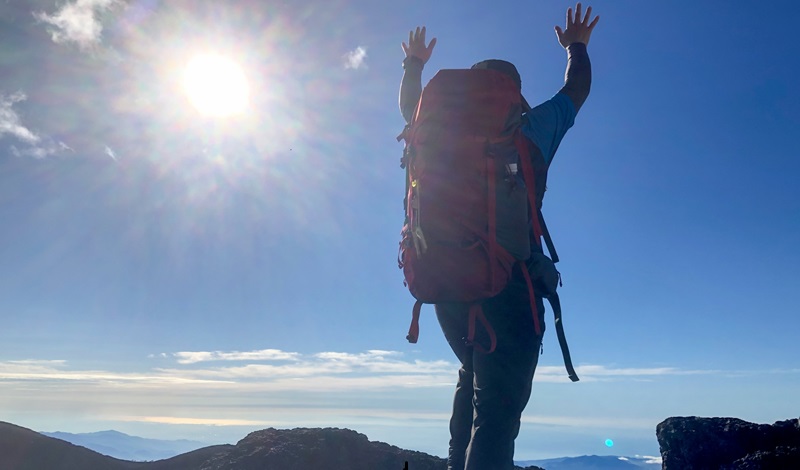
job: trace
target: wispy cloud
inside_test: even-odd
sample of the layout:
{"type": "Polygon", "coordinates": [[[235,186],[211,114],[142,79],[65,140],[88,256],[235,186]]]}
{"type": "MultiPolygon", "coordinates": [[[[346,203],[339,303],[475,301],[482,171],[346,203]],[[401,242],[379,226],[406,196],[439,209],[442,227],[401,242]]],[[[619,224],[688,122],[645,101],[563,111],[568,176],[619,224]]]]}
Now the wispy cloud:
{"type": "Polygon", "coordinates": [[[179,352],[171,354],[176,357],[179,364],[190,364],[202,362],[221,361],[265,361],[276,360],[281,361],[294,360],[298,360],[300,355],[297,353],[283,351],[275,349],[266,349],[262,350],[243,352],[236,351],[228,352],[217,351],[209,352],[198,351],[194,352],[179,352]]]}
{"type": "Polygon", "coordinates": [[[272,426],[274,423],[270,421],[239,419],[213,418],[197,418],[169,416],[116,416],[115,419],[121,421],[127,421],[164,424],[179,425],[193,425],[216,426],[272,426]]]}
{"type": "Polygon", "coordinates": [[[43,12],[35,12],[34,17],[40,21],[49,25],[48,29],[54,42],[59,43],[74,43],[83,48],[91,46],[100,42],[103,28],[98,16],[102,12],[120,3],[120,0],[76,0],[62,4],[60,9],[51,14],[43,12]]]}
{"type": "Polygon", "coordinates": [[[63,142],[56,142],[49,138],[38,134],[23,124],[19,114],[14,107],[27,99],[27,95],[19,91],[8,95],[0,93],[0,140],[8,135],[18,142],[9,146],[12,154],[18,157],[31,157],[40,158],[73,150],[63,142]]]}
{"type": "Polygon", "coordinates": [[[342,416],[351,419],[364,419],[381,420],[387,422],[396,422],[411,421],[418,425],[447,422],[451,415],[447,412],[421,412],[402,409],[368,408],[345,408],[341,407],[329,408],[287,407],[270,409],[269,417],[265,419],[231,418],[207,416],[201,418],[182,416],[167,416],[113,415],[110,419],[121,421],[169,424],[209,425],[218,426],[266,426],[285,427],[303,425],[302,420],[299,424],[296,420],[299,416],[307,415],[310,410],[315,417],[314,422],[318,425],[325,423],[335,426],[341,424],[342,416]]]}
{"type": "Polygon", "coordinates": [[[67,381],[92,383],[157,386],[165,384],[184,384],[211,389],[235,385],[239,390],[259,392],[278,391],[326,392],[356,390],[383,390],[396,387],[405,388],[426,388],[453,385],[457,364],[445,361],[406,360],[401,353],[375,350],[356,354],[335,352],[326,352],[310,355],[271,349],[252,351],[198,351],[151,355],[151,359],[176,361],[173,367],[159,367],[136,373],[74,369],[65,361],[14,361],[0,362],[0,381],[47,380],[57,382],[67,381]],[[197,364],[216,361],[246,363],[209,367],[190,367],[197,364]]]}
{"type": "Polygon", "coordinates": [[[585,429],[589,428],[596,429],[628,429],[649,430],[654,429],[657,423],[653,419],[639,418],[605,417],[565,416],[533,415],[529,416],[523,415],[521,421],[525,423],[552,426],[571,427],[585,429]]]}
{"type": "Polygon", "coordinates": [[[36,144],[41,140],[39,136],[22,124],[19,115],[14,109],[14,105],[27,99],[27,96],[21,92],[16,92],[9,95],[0,95],[0,138],[7,134],[12,136],[19,140],[29,144],[36,144]]]}
{"type": "Polygon", "coordinates": [[[349,52],[344,55],[345,64],[345,68],[350,69],[355,69],[366,68],[366,64],[365,61],[367,57],[367,53],[366,48],[362,46],[358,46],[357,48],[349,52]]]}
{"type": "MultiPolygon", "coordinates": [[[[249,351],[189,351],[149,355],[151,359],[174,361],[173,366],[155,367],[143,373],[118,373],[107,371],[91,371],[71,369],[66,361],[14,361],[0,362],[0,380],[55,380],[90,381],[99,379],[123,382],[172,383],[197,383],[209,386],[235,384],[247,389],[262,390],[342,391],[347,390],[384,389],[392,387],[423,388],[453,385],[458,364],[449,361],[409,359],[402,353],[393,351],[371,350],[360,353],[324,352],[310,355],[273,349],[249,351]],[[216,361],[222,365],[198,367],[195,366],[216,361]]],[[[601,381],[644,380],[662,376],[705,375],[721,373],[713,370],[688,370],[670,367],[642,368],[624,368],[599,365],[580,365],[576,369],[583,382],[601,381]]],[[[535,378],[536,383],[560,383],[569,381],[562,366],[539,366],[535,378]]]]}
{"type": "MultiPolygon", "coordinates": [[[[34,381],[98,383],[108,384],[113,383],[121,384],[137,382],[143,384],[195,384],[193,385],[210,382],[202,379],[163,374],[141,373],[127,373],[99,370],[90,370],[70,369],[67,360],[21,360],[0,362],[0,381],[34,381]]],[[[220,383],[217,379],[214,383],[220,383]]]]}
{"type": "MultiPolygon", "coordinates": [[[[629,368],[611,367],[603,365],[581,365],[575,367],[577,374],[583,382],[600,381],[641,380],[649,380],[659,376],[694,375],[706,375],[719,373],[719,371],[711,370],[689,370],[670,367],[640,368],[629,368]]],[[[563,366],[539,366],[536,371],[535,380],[539,382],[570,382],[563,366]]]]}

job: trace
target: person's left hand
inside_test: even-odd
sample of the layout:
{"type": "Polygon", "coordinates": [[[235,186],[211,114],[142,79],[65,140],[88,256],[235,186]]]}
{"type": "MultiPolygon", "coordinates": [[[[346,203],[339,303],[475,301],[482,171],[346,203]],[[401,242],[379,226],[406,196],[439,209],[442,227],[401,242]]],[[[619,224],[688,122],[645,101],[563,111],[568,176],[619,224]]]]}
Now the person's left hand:
{"type": "Polygon", "coordinates": [[[407,45],[404,41],[402,47],[406,57],[414,56],[422,60],[423,64],[427,63],[431,56],[434,47],[436,43],[436,38],[433,38],[428,46],[425,45],[426,27],[417,27],[416,30],[409,33],[409,40],[407,45]]]}

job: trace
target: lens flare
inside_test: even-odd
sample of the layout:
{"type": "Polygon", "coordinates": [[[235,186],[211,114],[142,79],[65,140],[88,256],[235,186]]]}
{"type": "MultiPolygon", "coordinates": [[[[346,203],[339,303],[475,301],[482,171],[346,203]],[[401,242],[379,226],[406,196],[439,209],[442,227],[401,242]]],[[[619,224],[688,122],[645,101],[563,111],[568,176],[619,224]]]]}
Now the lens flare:
{"type": "Polygon", "coordinates": [[[606,439],[605,441],[605,445],[610,448],[614,446],[614,443],[612,439],[606,439]]]}

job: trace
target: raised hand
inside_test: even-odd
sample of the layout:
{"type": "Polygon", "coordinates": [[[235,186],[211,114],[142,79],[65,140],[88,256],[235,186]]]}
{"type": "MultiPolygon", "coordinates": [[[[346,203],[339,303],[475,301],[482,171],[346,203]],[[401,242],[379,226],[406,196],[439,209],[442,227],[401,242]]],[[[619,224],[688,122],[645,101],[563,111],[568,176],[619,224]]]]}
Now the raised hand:
{"type": "Polygon", "coordinates": [[[590,24],[589,21],[592,10],[591,5],[587,8],[585,17],[581,18],[582,12],[582,4],[577,2],[574,19],[572,7],[568,8],[566,18],[566,29],[562,30],[559,26],[555,26],[555,31],[557,35],[559,43],[565,48],[571,44],[576,43],[581,43],[588,45],[590,37],[594,28],[598,22],[600,16],[596,16],[590,24]]]}
{"type": "Polygon", "coordinates": [[[406,57],[414,56],[422,60],[423,64],[427,62],[430,58],[434,47],[436,43],[436,38],[433,38],[427,47],[425,44],[426,28],[424,27],[417,27],[416,30],[409,33],[409,40],[407,45],[404,41],[402,47],[406,57]]]}

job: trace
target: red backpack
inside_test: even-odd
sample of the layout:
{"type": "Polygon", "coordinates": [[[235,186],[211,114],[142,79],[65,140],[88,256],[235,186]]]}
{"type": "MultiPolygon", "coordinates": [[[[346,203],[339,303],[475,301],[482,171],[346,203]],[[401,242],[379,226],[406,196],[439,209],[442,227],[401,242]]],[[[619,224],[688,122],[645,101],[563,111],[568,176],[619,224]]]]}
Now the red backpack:
{"type": "MultiPolygon", "coordinates": [[[[404,274],[406,286],[416,299],[407,340],[416,344],[419,333],[419,317],[422,303],[461,302],[469,305],[468,341],[478,350],[491,353],[496,347],[496,337],[481,308],[482,301],[499,294],[509,282],[514,264],[519,263],[527,282],[536,333],[542,335],[534,294],[534,287],[525,262],[531,255],[531,243],[541,244],[543,221],[539,209],[531,150],[536,148],[521,134],[522,102],[519,88],[509,76],[499,71],[487,69],[439,70],[424,89],[412,120],[399,137],[405,144],[401,167],[406,169],[406,220],[402,231],[398,263],[404,274]],[[476,322],[482,322],[492,342],[487,350],[474,342],[476,322]]],[[[562,347],[571,377],[577,378],[571,366],[565,340],[562,347]]],[[[562,335],[559,306],[556,324],[561,341],[562,335]]],[[[539,182],[543,184],[547,166],[541,166],[539,182]]],[[[557,260],[550,242],[547,236],[549,252],[557,260]]],[[[551,292],[558,301],[554,285],[551,292]]]]}

